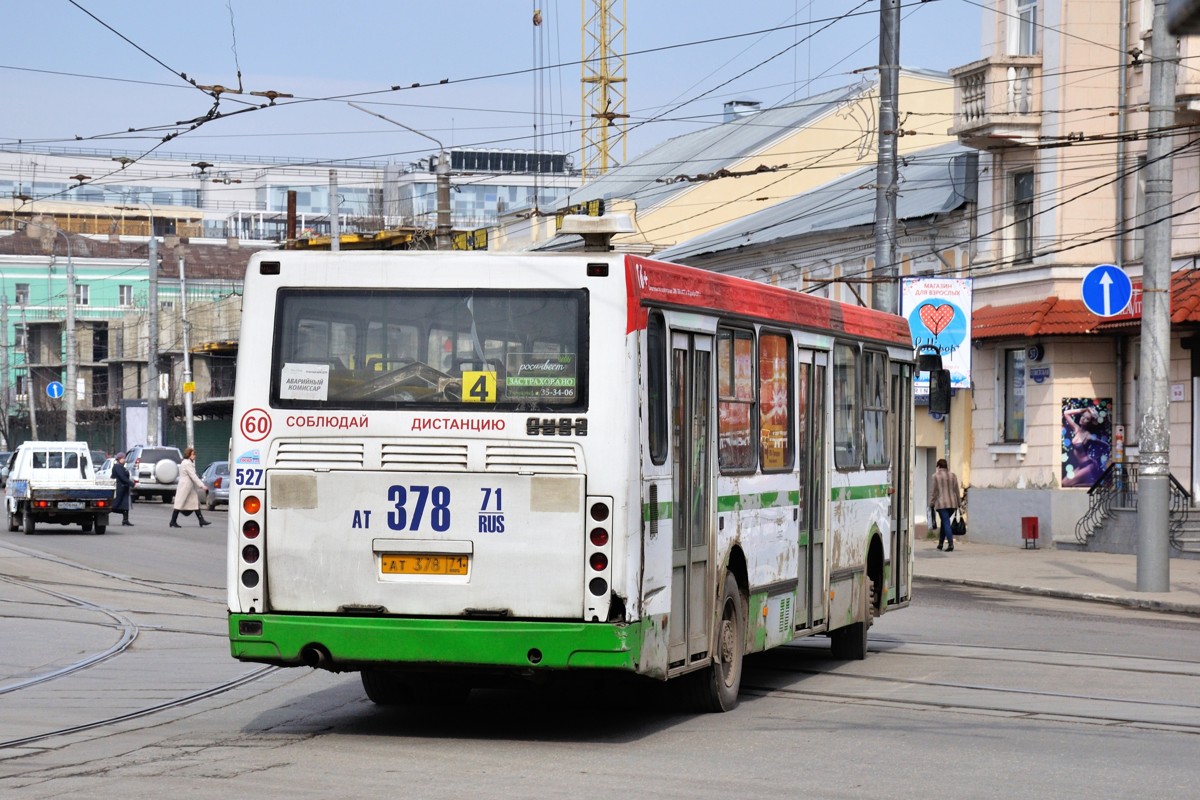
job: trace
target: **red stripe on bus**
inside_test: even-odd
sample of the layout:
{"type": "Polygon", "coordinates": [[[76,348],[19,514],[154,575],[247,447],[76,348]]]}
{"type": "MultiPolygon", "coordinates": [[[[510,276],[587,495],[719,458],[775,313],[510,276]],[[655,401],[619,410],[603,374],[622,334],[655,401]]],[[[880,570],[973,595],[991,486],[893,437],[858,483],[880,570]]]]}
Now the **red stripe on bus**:
{"type": "Polygon", "coordinates": [[[627,299],[627,333],[646,329],[649,305],[687,307],[734,314],[801,328],[808,328],[859,338],[911,346],[911,337],[907,322],[901,317],[867,308],[845,304],[779,287],[700,269],[629,255],[626,259],[627,299]]]}

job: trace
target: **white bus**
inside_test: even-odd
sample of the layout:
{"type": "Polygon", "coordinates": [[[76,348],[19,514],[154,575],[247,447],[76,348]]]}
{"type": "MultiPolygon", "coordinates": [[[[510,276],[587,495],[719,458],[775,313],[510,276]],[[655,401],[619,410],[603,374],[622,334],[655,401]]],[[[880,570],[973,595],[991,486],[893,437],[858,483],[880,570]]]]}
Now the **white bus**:
{"type": "Polygon", "coordinates": [[[281,252],[255,254],[246,277],[235,399],[228,547],[229,634],[234,658],[269,664],[360,671],[366,694],[377,703],[460,696],[494,676],[602,669],[688,683],[700,709],[727,710],[737,703],[743,656],[814,634],[830,636],[835,658],[864,658],[872,617],[910,602],[913,344],[903,318],[718,274],[614,253],[281,252]]]}

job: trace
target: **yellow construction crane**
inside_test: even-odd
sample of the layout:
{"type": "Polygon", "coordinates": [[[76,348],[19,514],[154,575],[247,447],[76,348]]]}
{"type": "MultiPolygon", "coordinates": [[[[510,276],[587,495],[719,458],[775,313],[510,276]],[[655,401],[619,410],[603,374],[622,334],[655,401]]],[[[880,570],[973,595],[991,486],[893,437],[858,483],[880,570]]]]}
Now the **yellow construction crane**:
{"type": "Polygon", "coordinates": [[[581,171],[585,180],[604,173],[617,164],[625,162],[627,126],[625,60],[626,47],[625,0],[582,0],[582,93],[583,97],[581,171]]]}

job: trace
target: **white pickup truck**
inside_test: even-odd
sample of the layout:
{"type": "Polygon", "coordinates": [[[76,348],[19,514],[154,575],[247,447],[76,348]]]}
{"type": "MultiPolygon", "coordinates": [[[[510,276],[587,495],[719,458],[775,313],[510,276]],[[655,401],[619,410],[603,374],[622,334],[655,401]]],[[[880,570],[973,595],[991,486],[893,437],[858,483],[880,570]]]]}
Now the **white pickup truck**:
{"type": "Polygon", "coordinates": [[[115,491],[115,481],[95,478],[96,465],[92,464],[87,442],[49,442],[33,441],[22,444],[13,454],[9,462],[9,474],[5,489],[8,529],[14,531],[23,528],[25,534],[33,534],[37,522],[61,525],[79,524],[84,532],[105,533],[115,491]]]}

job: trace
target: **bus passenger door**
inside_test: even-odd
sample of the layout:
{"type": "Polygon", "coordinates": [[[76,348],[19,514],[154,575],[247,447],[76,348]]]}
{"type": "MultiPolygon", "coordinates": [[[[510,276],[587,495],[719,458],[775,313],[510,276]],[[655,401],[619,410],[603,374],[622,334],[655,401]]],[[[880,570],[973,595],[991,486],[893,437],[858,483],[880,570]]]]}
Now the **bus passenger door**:
{"type": "Polygon", "coordinates": [[[882,598],[884,605],[907,601],[911,593],[910,563],[913,533],[911,527],[913,436],[912,430],[913,388],[913,365],[892,361],[891,366],[891,435],[890,450],[892,470],[891,485],[894,491],[891,497],[891,574],[887,596],[882,598]]]}
{"type": "Polygon", "coordinates": [[[795,616],[796,630],[811,628],[825,621],[825,502],[827,490],[825,455],[825,388],[827,357],[825,353],[800,349],[798,355],[796,390],[798,430],[797,434],[799,569],[798,601],[804,605],[795,616]]]}
{"type": "Polygon", "coordinates": [[[712,511],[712,458],[711,451],[712,365],[713,343],[711,336],[676,332],[672,336],[673,442],[673,537],[671,597],[671,611],[669,625],[669,666],[673,670],[708,656],[708,631],[712,617],[713,583],[708,576],[712,511]]]}

